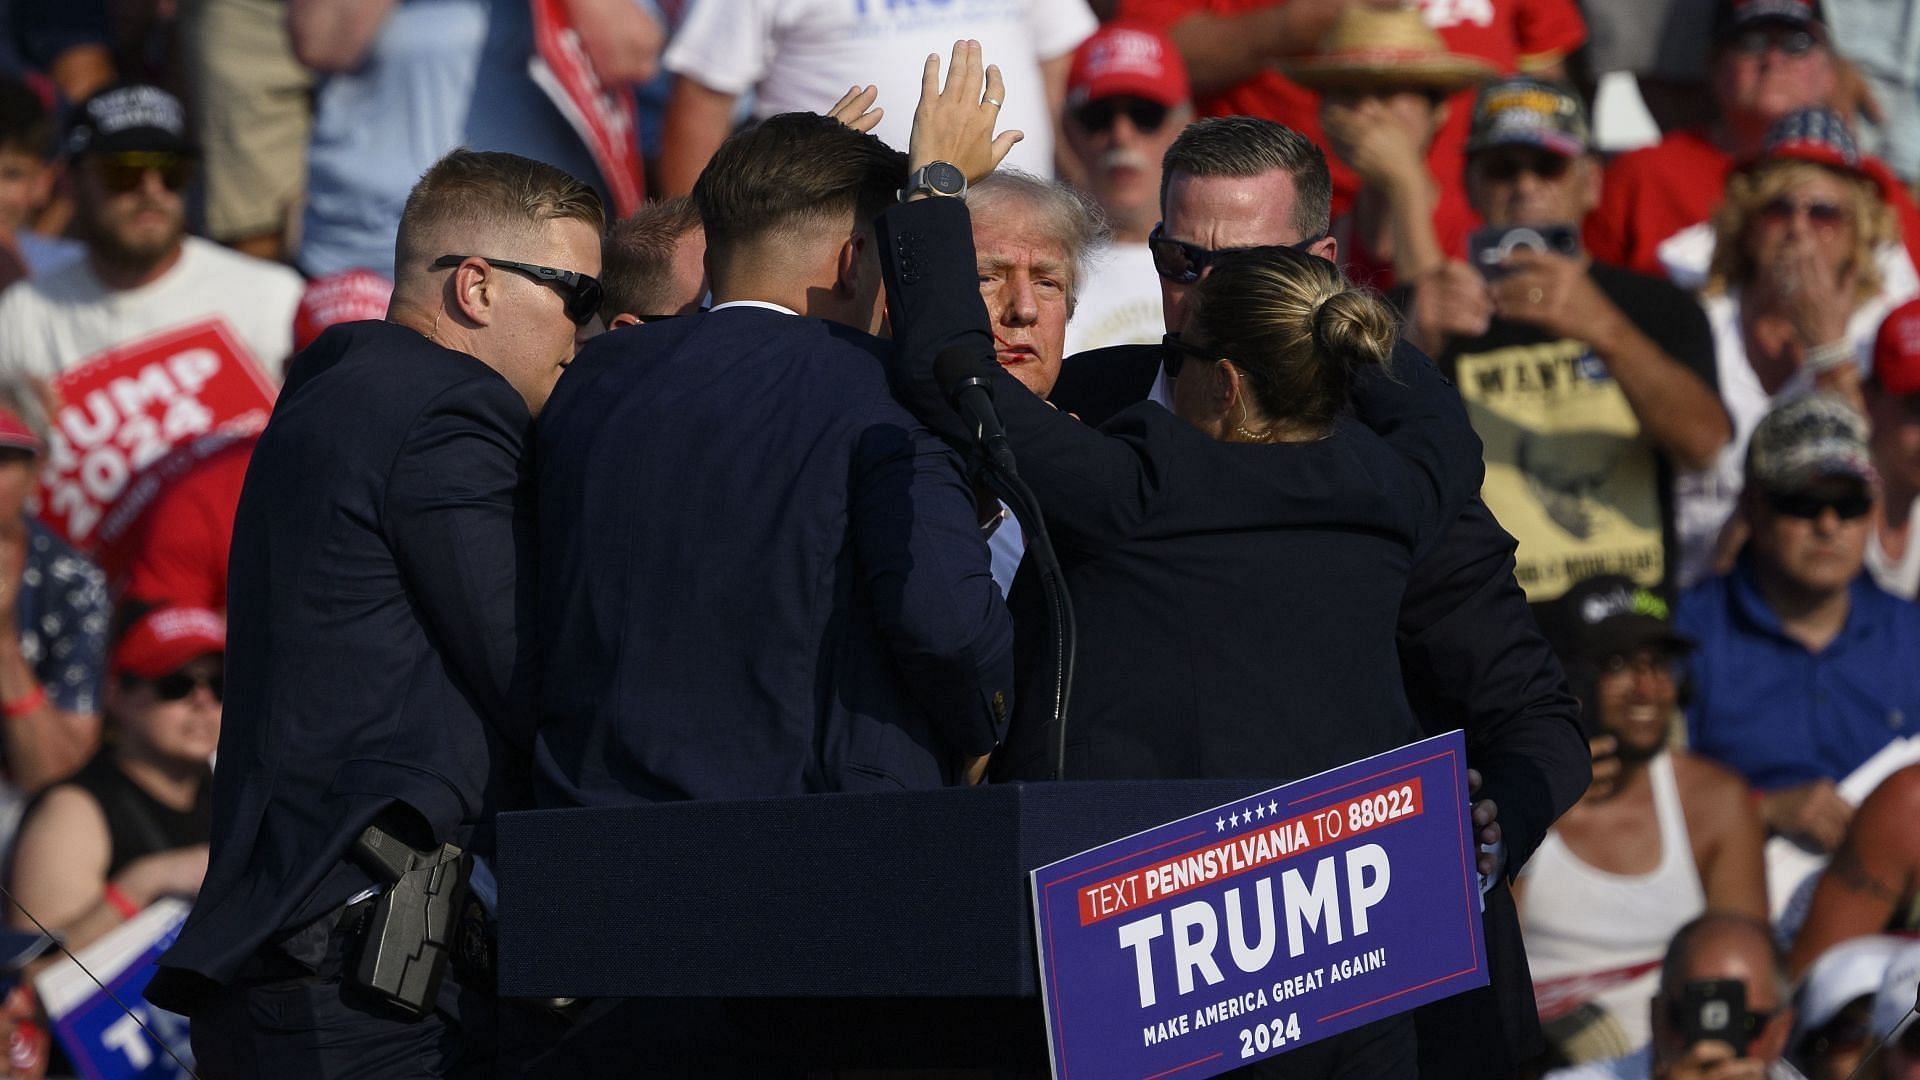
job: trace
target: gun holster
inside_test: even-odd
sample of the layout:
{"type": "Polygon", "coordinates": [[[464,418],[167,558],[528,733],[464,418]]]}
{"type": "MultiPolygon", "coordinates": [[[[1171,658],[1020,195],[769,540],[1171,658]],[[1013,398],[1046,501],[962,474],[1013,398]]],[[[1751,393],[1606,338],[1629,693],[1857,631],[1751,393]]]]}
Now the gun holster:
{"type": "Polygon", "coordinates": [[[351,858],[384,887],[362,928],[357,957],[348,973],[351,981],[364,991],[411,1016],[422,1016],[433,1007],[454,941],[456,922],[466,902],[470,859],[459,847],[450,843],[417,850],[376,824],[368,826],[354,844],[351,858]]]}

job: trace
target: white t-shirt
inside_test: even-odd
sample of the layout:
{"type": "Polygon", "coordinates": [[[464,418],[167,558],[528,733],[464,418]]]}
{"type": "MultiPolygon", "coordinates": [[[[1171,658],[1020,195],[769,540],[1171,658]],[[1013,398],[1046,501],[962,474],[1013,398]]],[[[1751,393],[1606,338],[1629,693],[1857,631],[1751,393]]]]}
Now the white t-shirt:
{"type": "Polygon", "coordinates": [[[980,40],[985,63],[999,66],[1006,83],[1006,104],[998,119],[1000,129],[1019,129],[1027,136],[1008,156],[1007,164],[1044,176],[1053,176],[1054,132],[1039,63],[1068,54],[1098,26],[1086,0],[947,0],[901,3],[896,0],[695,0],[664,56],[665,67],[720,93],[737,94],[754,91],[758,118],[794,111],[824,112],[853,85],[877,85],[884,116],[875,133],[892,147],[906,151],[926,55],[937,52],[944,72],[954,41],[967,37],[980,40]]]}
{"type": "MultiPolygon", "coordinates": [[[[1881,543],[1878,527],[1870,531],[1866,552],[1866,566],[1880,588],[1902,598],[1913,600],[1920,594],[1920,534],[1910,529],[1908,540],[1900,557],[1896,559],[1887,553],[1881,543]]],[[[1920,497],[1916,497],[1909,515],[1920,514],[1920,497]]]]}
{"type": "MultiPolygon", "coordinates": [[[[1680,556],[1678,583],[1682,589],[1710,575],[1712,552],[1721,529],[1731,515],[1742,487],[1746,450],[1753,431],[1772,406],[1811,391],[1814,381],[1804,372],[1796,372],[1775,394],[1768,394],[1747,358],[1741,324],[1739,289],[1724,292],[1701,300],[1714,338],[1719,395],[1732,423],[1733,435],[1710,468],[1675,474],[1675,514],[1680,556]]],[[[1849,319],[1847,330],[1863,373],[1870,371],[1876,333],[1889,311],[1920,292],[1909,265],[1907,273],[1889,277],[1881,292],[1860,306],[1849,319]]]]}
{"type": "Polygon", "coordinates": [[[27,375],[50,378],[111,347],[127,344],[160,331],[220,316],[269,377],[277,378],[292,348],[292,321],[305,284],[295,271],[189,235],[179,261],[158,280],[131,290],[110,290],[97,279],[85,258],[42,277],[21,280],[0,295],[0,379],[27,375]]]}
{"type": "Polygon", "coordinates": [[[1125,344],[1159,344],[1165,332],[1160,284],[1147,245],[1115,244],[1094,254],[1086,279],[1078,291],[1077,307],[1066,331],[1066,355],[1072,355],[1086,350],[1125,344]]]}

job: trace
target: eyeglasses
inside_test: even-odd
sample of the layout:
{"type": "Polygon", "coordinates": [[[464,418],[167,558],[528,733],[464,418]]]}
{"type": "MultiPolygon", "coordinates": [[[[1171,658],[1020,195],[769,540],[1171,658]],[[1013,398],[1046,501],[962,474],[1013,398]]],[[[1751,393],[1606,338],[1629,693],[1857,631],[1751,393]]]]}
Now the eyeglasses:
{"type": "Polygon", "coordinates": [[[215,701],[223,701],[224,674],[203,675],[178,671],[150,681],[157,699],[162,702],[172,702],[188,698],[201,686],[207,687],[215,701]]]}
{"type": "MultiPolygon", "coordinates": [[[[1210,249],[1168,238],[1163,222],[1156,225],[1148,239],[1148,245],[1157,273],[1166,280],[1179,284],[1190,284],[1200,279],[1220,256],[1231,252],[1249,250],[1250,246],[1210,249]]],[[[1302,252],[1324,239],[1326,234],[1322,233],[1294,243],[1278,245],[1302,252]]]]}
{"type": "Polygon", "coordinates": [[[1643,650],[1630,655],[1618,654],[1607,656],[1600,665],[1602,676],[1613,676],[1631,672],[1635,675],[1663,676],[1672,679],[1676,679],[1682,663],[1677,658],[1669,654],[1643,650]]]}
{"type": "Polygon", "coordinates": [[[1831,230],[1849,219],[1850,211],[1840,203],[1822,200],[1810,200],[1806,202],[1798,202],[1786,196],[1779,196],[1758,207],[1757,215],[1760,220],[1769,224],[1782,225],[1789,223],[1797,216],[1804,213],[1810,224],[1817,228],[1831,230]]]}
{"type": "Polygon", "coordinates": [[[1168,378],[1176,378],[1179,374],[1186,357],[1191,356],[1203,362],[1221,359],[1210,351],[1185,341],[1179,333],[1168,333],[1163,336],[1163,368],[1168,378]]]}
{"type": "Polygon", "coordinates": [[[1870,493],[1860,492],[1831,496],[1824,496],[1816,494],[1769,492],[1766,499],[1774,513],[1783,516],[1811,520],[1819,519],[1827,510],[1832,510],[1840,520],[1856,520],[1870,513],[1873,503],[1870,493]]]}
{"type": "Polygon", "coordinates": [[[603,297],[603,287],[598,279],[582,273],[534,264],[472,255],[446,255],[434,260],[433,269],[453,268],[470,258],[479,258],[492,267],[519,272],[553,288],[563,298],[565,314],[577,326],[584,326],[598,313],[603,297]]]}
{"type": "Polygon", "coordinates": [[[1755,28],[1743,32],[1731,39],[1728,46],[1732,52],[1746,56],[1758,56],[1770,49],[1776,50],[1786,57],[1796,58],[1808,55],[1820,42],[1811,32],[1803,30],[1773,30],[1755,28]]]}
{"type": "Polygon", "coordinates": [[[1515,181],[1524,171],[1544,181],[1556,182],[1564,178],[1569,172],[1572,162],[1571,158],[1544,150],[1508,149],[1488,153],[1477,165],[1481,174],[1488,181],[1503,183],[1515,181]]]}
{"type": "Polygon", "coordinates": [[[1144,134],[1156,133],[1166,122],[1171,110],[1167,105],[1123,95],[1115,95],[1091,102],[1075,111],[1074,116],[1078,124],[1089,133],[1106,132],[1120,115],[1125,115],[1135,129],[1144,134]]]}
{"type": "Polygon", "coordinates": [[[166,189],[173,192],[180,192],[190,183],[193,173],[193,160],[178,154],[165,152],[127,152],[101,157],[98,162],[99,174],[103,188],[113,194],[123,194],[139,189],[149,171],[157,171],[166,189]]]}

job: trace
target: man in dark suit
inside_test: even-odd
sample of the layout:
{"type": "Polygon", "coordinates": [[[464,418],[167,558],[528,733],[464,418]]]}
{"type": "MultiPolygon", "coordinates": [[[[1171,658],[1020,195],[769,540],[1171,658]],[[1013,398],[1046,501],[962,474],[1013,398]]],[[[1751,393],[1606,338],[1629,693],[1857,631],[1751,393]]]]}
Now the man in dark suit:
{"type": "Polygon", "coordinates": [[[989,572],[987,551],[958,458],[893,401],[887,386],[879,272],[871,221],[909,180],[903,155],[833,117],[795,113],[773,117],[727,140],[693,191],[705,227],[714,305],[710,312],[614,332],[588,346],[560,385],[539,432],[540,543],[545,571],[540,604],[545,679],[535,778],[539,802],[551,806],[935,787],[971,779],[999,741],[1011,708],[1011,624],[989,572]]]}
{"type": "Polygon", "coordinates": [[[376,880],[347,856],[354,839],[373,822],[418,849],[449,841],[485,853],[494,810],[523,801],[532,721],[527,548],[530,502],[521,464],[529,429],[573,351],[573,332],[597,307],[602,207],[593,191],[555,168],[507,154],[455,151],[429,170],[410,195],[400,226],[390,320],[335,326],[293,361],[275,412],[254,453],[238,509],[231,560],[226,715],[215,782],[211,865],[192,915],[147,993],[155,1003],[190,1014],[202,1076],[334,1075],[363,1077],[439,1075],[488,1062],[489,1002],[448,973],[435,1007],[416,1019],[355,991],[352,935],[376,880]]]}
{"type": "MultiPolygon", "coordinates": [[[[1494,986],[1428,1006],[1418,1013],[1423,1076],[1496,1077],[1510,1075],[1541,1047],[1518,922],[1506,885],[1561,813],[1577,801],[1589,781],[1590,763],[1572,695],[1513,578],[1514,544],[1477,498],[1415,564],[1401,608],[1399,650],[1409,699],[1428,733],[1465,728],[1472,762],[1485,779],[1476,797],[1497,805],[1504,865],[1486,899],[1488,944],[1494,986]]],[[[1328,235],[1330,192],[1321,153],[1302,136],[1270,121],[1235,117],[1200,120],[1183,131],[1166,154],[1162,183],[1162,221],[1150,238],[1169,330],[1178,330],[1214,252],[1240,247],[1286,244],[1338,261],[1337,242],[1328,235]]],[[[1050,401],[1096,425],[1143,398],[1168,402],[1159,346],[1118,346],[1068,357],[1050,401]]]]}

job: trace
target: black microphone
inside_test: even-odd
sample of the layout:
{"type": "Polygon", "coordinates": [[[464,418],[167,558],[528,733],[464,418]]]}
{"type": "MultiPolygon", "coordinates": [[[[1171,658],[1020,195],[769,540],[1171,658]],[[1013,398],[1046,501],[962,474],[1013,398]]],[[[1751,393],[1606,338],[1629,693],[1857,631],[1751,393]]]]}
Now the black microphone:
{"type": "Polygon", "coordinates": [[[975,354],[964,346],[954,345],[936,355],[934,366],[935,380],[945,397],[971,430],[990,465],[1009,475],[1017,475],[1013,454],[994,405],[991,372],[975,354]]]}

